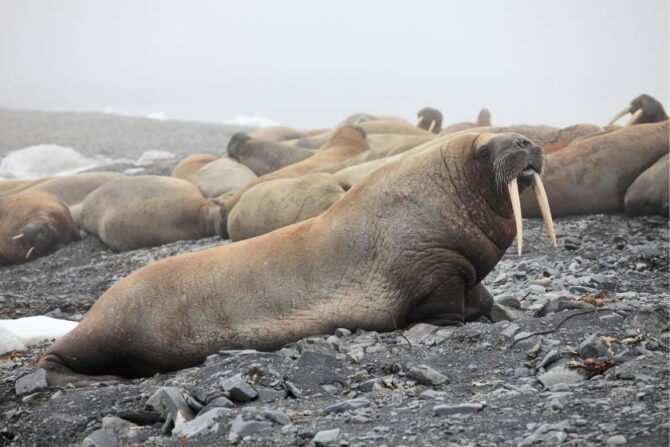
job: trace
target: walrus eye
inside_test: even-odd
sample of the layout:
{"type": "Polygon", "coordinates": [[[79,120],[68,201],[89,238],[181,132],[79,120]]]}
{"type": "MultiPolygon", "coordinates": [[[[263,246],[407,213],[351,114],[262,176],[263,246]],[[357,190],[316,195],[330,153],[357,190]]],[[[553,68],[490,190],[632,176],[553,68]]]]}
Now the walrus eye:
{"type": "Polygon", "coordinates": [[[474,155],[475,159],[483,160],[488,158],[490,155],[491,151],[491,147],[487,145],[482,145],[475,150],[475,154],[474,155]]]}

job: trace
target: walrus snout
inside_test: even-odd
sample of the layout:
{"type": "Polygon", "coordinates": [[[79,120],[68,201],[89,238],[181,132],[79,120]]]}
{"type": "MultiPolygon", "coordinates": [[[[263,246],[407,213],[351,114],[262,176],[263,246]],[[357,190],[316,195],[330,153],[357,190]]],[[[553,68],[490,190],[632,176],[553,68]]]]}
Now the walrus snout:
{"type": "Polygon", "coordinates": [[[39,220],[31,223],[22,228],[14,239],[26,250],[25,259],[29,259],[33,254],[37,257],[48,253],[57,248],[57,243],[59,239],[56,229],[48,222],[43,220],[39,220]],[[16,237],[20,235],[22,237],[16,237]]]}
{"type": "Polygon", "coordinates": [[[417,122],[417,127],[433,133],[437,133],[441,132],[442,128],[443,115],[439,110],[429,107],[423,107],[417,114],[418,121],[417,122]]]}
{"type": "Polygon", "coordinates": [[[247,141],[252,138],[244,132],[238,132],[233,134],[227,145],[227,153],[229,157],[236,159],[238,158],[239,152],[244,146],[247,141]]]}

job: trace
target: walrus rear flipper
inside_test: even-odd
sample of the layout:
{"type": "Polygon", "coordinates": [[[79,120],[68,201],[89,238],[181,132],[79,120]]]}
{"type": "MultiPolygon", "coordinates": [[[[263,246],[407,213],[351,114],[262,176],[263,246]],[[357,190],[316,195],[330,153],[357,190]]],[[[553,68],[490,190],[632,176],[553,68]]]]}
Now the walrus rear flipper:
{"type": "Polygon", "coordinates": [[[47,354],[39,359],[35,366],[38,368],[43,368],[47,373],[47,382],[49,386],[64,386],[71,384],[77,387],[84,387],[103,382],[120,382],[124,383],[128,381],[120,376],[109,375],[93,376],[76,373],[71,370],[64,365],[58,356],[51,354],[47,354]]]}

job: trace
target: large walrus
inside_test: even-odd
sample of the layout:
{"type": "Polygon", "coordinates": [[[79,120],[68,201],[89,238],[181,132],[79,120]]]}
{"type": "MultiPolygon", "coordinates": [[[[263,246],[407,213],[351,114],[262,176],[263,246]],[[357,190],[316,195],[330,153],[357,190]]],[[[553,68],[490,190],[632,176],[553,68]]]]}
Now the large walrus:
{"type": "Polygon", "coordinates": [[[233,135],[228,144],[227,151],[229,157],[236,160],[251,169],[257,176],[261,176],[298,162],[314,155],[314,150],[307,149],[295,146],[281,144],[250,137],[250,136],[240,132],[233,135]]]}
{"type": "Polygon", "coordinates": [[[301,177],[278,179],[259,184],[246,191],[227,217],[227,228],[230,239],[234,241],[246,239],[270,232],[282,227],[317,216],[325,211],[346,192],[338,181],[332,174],[322,173],[311,173],[301,177]]]}
{"type": "Polygon", "coordinates": [[[624,200],[624,207],[627,214],[632,215],[651,215],[656,214],[669,217],[670,171],[669,154],[666,154],[639,176],[627,190],[624,200]]]}
{"type": "Polygon", "coordinates": [[[423,321],[441,325],[462,323],[489,311],[493,299],[481,283],[512,242],[521,222],[517,192],[532,182],[539,187],[543,156],[541,149],[519,134],[468,134],[436,141],[433,147],[385,167],[358,184],[322,215],[249,240],[157,261],[118,281],[98,300],[76,328],[58,340],[36,364],[46,369],[50,385],[61,385],[69,382],[90,383],[91,375],[113,374],[125,377],[139,377],[196,365],[218,350],[249,348],[270,351],[308,335],[330,333],[339,327],[380,331],[389,331],[423,321]]]}
{"type": "Polygon", "coordinates": [[[661,103],[650,95],[642,94],[631,101],[631,103],[613,117],[609,123],[610,126],[623,116],[629,113],[632,115],[628,122],[627,121],[626,126],[638,124],[661,122],[669,119],[669,118],[661,103]]]}
{"type": "Polygon", "coordinates": [[[282,178],[292,178],[301,176],[308,173],[316,171],[323,167],[348,159],[356,155],[369,149],[365,132],[358,127],[350,126],[343,126],[334,133],[323,147],[319,151],[314,152],[312,156],[301,161],[264,175],[250,182],[238,191],[231,197],[225,200],[225,207],[229,213],[241,197],[246,191],[255,185],[271,180],[282,178]]]}
{"type": "Polygon", "coordinates": [[[231,158],[227,157],[223,157],[201,167],[200,169],[188,176],[187,180],[196,186],[206,198],[223,198],[228,197],[247,184],[257,178],[256,174],[246,166],[231,158]]]}
{"type": "Polygon", "coordinates": [[[218,159],[219,157],[209,154],[191,154],[179,162],[175,167],[171,173],[171,177],[186,179],[188,179],[190,175],[197,171],[205,165],[218,159]]]}
{"type": "Polygon", "coordinates": [[[91,193],[86,199],[82,207],[80,221],[83,228],[88,232],[97,236],[109,247],[118,251],[125,251],[137,248],[159,245],[179,240],[192,240],[224,233],[222,213],[220,206],[205,198],[195,186],[186,180],[171,177],[155,176],[136,176],[105,184],[91,193]]]}
{"type": "MultiPolygon", "coordinates": [[[[669,151],[668,121],[658,123],[646,124],[625,127],[619,130],[598,135],[578,141],[559,151],[547,156],[543,179],[554,215],[559,216],[604,213],[618,213],[624,211],[624,198],[629,187],[639,176],[669,151]]],[[[533,197],[526,192],[522,197],[524,215],[531,217],[539,217],[540,211],[533,197]]]]}
{"type": "Polygon", "coordinates": [[[48,194],[37,192],[23,192],[0,197],[0,265],[17,264],[23,263],[51,253],[63,245],[79,239],[79,233],[76,225],[66,205],[56,197],[48,194]]]}
{"type": "Polygon", "coordinates": [[[260,128],[248,133],[250,137],[263,140],[277,143],[288,140],[303,138],[308,136],[306,133],[286,126],[269,126],[267,127],[260,128]]]}

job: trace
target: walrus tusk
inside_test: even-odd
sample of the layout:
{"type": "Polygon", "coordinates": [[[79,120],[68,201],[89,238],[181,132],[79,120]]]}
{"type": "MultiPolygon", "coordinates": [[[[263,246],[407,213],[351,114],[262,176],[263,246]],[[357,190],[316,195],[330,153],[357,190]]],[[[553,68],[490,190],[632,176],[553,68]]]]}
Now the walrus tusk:
{"type": "Polygon", "coordinates": [[[642,109],[638,109],[626,124],[626,126],[629,126],[635,124],[640,117],[642,116],[643,112],[643,110],[642,109]]]}
{"type": "Polygon", "coordinates": [[[16,240],[21,238],[24,237],[24,233],[20,233],[12,237],[13,240],[16,240]]]}
{"type": "Polygon", "coordinates": [[[31,247],[27,253],[25,257],[25,259],[28,259],[33,251],[34,251],[34,247],[31,247]]]}
{"type": "Polygon", "coordinates": [[[432,132],[433,128],[434,128],[436,120],[432,120],[428,130],[428,132],[432,132]]]}
{"type": "Polygon", "coordinates": [[[419,127],[420,127],[421,124],[424,118],[423,114],[422,116],[420,116],[417,122],[416,126],[419,127]]]}
{"type": "Polygon", "coordinates": [[[557,243],[553,221],[546,192],[539,174],[534,173],[533,182],[533,188],[536,196],[546,229],[554,247],[557,247],[557,243]]]}
{"type": "Polygon", "coordinates": [[[614,116],[608,124],[608,125],[612,125],[619,119],[626,114],[630,112],[631,107],[629,106],[628,106],[622,110],[614,116]]]}
{"type": "Polygon", "coordinates": [[[522,253],[523,241],[523,234],[522,221],[520,200],[517,180],[514,178],[507,184],[508,188],[512,205],[516,225],[517,249],[519,257],[522,253]]]}

